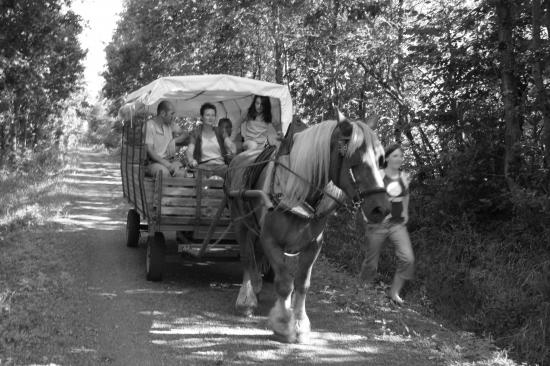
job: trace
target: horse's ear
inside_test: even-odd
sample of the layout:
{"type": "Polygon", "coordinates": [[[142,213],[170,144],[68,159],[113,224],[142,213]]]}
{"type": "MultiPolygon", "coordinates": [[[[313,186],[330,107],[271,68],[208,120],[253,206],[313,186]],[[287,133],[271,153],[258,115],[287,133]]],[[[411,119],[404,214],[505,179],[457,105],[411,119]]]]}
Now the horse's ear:
{"type": "Polygon", "coordinates": [[[338,117],[337,116],[338,127],[339,127],[341,131],[343,136],[347,137],[351,136],[351,135],[353,128],[351,124],[345,116],[341,113],[339,109],[337,109],[337,113],[338,117]]]}
{"type": "Polygon", "coordinates": [[[380,118],[377,114],[373,114],[368,117],[365,122],[367,126],[374,130],[378,127],[378,123],[380,119],[380,118]]]}

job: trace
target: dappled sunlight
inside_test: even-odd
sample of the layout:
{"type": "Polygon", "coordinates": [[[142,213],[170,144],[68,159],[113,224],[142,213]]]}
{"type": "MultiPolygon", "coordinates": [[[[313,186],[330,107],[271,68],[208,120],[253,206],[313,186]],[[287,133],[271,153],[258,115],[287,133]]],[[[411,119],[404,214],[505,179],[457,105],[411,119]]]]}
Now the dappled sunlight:
{"type": "Polygon", "coordinates": [[[77,185],[77,186],[92,185],[120,185],[121,183],[120,181],[112,180],[92,180],[74,179],[69,178],[65,180],[65,181],[69,183],[73,183],[77,185]]]}
{"type": "Polygon", "coordinates": [[[165,290],[143,289],[137,289],[135,290],[128,290],[124,291],[124,293],[129,294],[143,294],[152,295],[150,294],[159,295],[183,295],[189,293],[189,290],[180,290],[182,291],[174,290],[165,290]]]}
{"type": "MultiPolygon", "coordinates": [[[[125,224],[125,221],[121,221],[113,220],[107,217],[96,216],[86,215],[69,215],[69,217],[65,217],[55,218],[50,221],[64,225],[71,226],[75,226],[80,229],[102,229],[102,230],[111,228],[112,229],[120,229],[123,224],[125,224]]],[[[67,231],[73,231],[75,230],[67,229],[67,231]]]]}
{"type": "Polygon", "coordinates": [[[82,230],[87,229],[122,230],[126,222],[126,206],[123,202],[119,162],[114,163],[102,160],[94,153],[80,152],[78,166],[68,172],[63,181],[69,188],[74,198],[70,204],[64,208],[64,213],[50,219],[54,222],[66,226],[66,231],[82,230]],[[95,161],[81,161],[90,159],[95,161]]]}
{"type": "Polygon", "coordinates": [[[153,336],[152,343],[159,346],[177,349],[185,353],[186,361],[211,360],[215,356],[225,360],[232,359],[237,359],[243,362],[290,362],[324,364],[361,364],[371,361],[382,352],[387,352],[384,342],[372,339],[364,335],[343,332],[319,331],[312,332],[310,340],[304,344],[287,344],[279,342],[267,326],[267,318],[258,316],[248,318],[208,313],[199,314],[188,317],[171,317],[167,313],[154,311],[145,313],[153,318],[149,332],[153,336]]]}
{"type": "Polygon", "coordinates": [[[84,171],[81,169],[76,169],[78,170],[73,173],[71,173],[71,177],[76,180],[97,179],[99,171],[103,179],[107,179],[120,180],[120,174],[116,175],[118,174],[109,175],[110,171],[102,170],[101,171],[97,169],[95,170],[84,171]]]}

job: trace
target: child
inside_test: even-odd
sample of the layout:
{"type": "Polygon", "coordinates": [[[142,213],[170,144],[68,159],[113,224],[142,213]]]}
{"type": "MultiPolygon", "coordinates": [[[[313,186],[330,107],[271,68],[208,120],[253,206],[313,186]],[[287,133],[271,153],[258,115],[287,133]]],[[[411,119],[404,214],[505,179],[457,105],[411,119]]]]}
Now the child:
{"type": "Polygon", "coordinates": [[[225,145],[227,151],[227,155],[228,156],[224,157],[228,164],[232,157],[236,152],[236,147],[232,140],[231,142],[232,126],[232,121],[228,118],[221,118],[218,122],[217,132],[220,134],[221,138],[225,145]]]}

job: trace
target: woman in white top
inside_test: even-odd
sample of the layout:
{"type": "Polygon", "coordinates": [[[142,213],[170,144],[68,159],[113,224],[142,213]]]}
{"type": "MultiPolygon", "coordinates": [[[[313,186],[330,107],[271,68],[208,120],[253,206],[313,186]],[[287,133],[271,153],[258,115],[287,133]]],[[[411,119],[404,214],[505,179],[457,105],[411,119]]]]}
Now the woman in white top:
{"type": "Polygon", "coordinates": [[[273,144],[277,140],[278,134],[272,123],[271,105],[268,97],[256,95],[248,110],[246,118],[241,125],[241,135],[243,139],[243,150],[251,150],[263,148],[265,146],[266,140],[273,144]]]}
{"type": "MultiPolygon", "coordinates": [[[[216,118],[216,109],[214,105],[210,103],[206,103],[201,106],[200,112],[202,123],[192,134],[190,143],[187,150],[187,159],[191,168],[199,168],[206,172],[207,176],[214,175],[224,177],[228,165],[236,149],[230,138],[230,129],[226,128],[219,128],[215,126],[216,118]]],[[[232,123],[226,119],[228,123],[232,123]]]]}

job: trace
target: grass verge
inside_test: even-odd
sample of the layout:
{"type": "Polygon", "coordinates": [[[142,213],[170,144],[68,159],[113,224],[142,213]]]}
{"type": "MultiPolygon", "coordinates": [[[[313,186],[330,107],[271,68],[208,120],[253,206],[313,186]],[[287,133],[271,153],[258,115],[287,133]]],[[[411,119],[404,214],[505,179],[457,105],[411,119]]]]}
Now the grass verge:
{"type": "MultiPolygon", "coordinates": [[[[405,298],[422,314],[438,319],[447,327],[486,338],[504,350],[499,357],[507,359],[506,352],[515,360],[524,360],[530,364],[547,364],[550,353],[550,299],[549,275],[550,269],[547,245],[550,232],[548,228],[542,228],[536,232],[518,223],[504,223],[500,226],[481,231],[467,222],[458,220],[452,227],[417,227],[411,231],[411,238],[417,261],[415,281],[409,282],[404,289],[405,298]]],[[[355,218],[348,212],[343,211],[331,218],[326,233],[325,255],[349,273],[355,275],[359,272],[364,253],[366,239],[361,231],[357,229],[355,218]]],[[[396,266],[396,260],[392,245],[386,245],[382,253],[379,265],[380,279],[387,284],[391,282],[396,266]]]]}
{"type": "Polygon", "coordinates": [[[55,355],[52,359],[42,358],[36,360],[37,354],[56,354],[55,350],[69,342],[70,333],[57,307],[68,296],[65,290],[72,280],[69,274],[64,271],[63,264],[55,244],[56,231],[59,227],[52,219],[63,216],[72,196],[68,185],[63,178],[74,167],[75,157],[49,153],[47,157],[39,156],[22,169],[1,172],[0,177],[0,268],[0,365],[28,363],[56,363],[55,355]]]}

